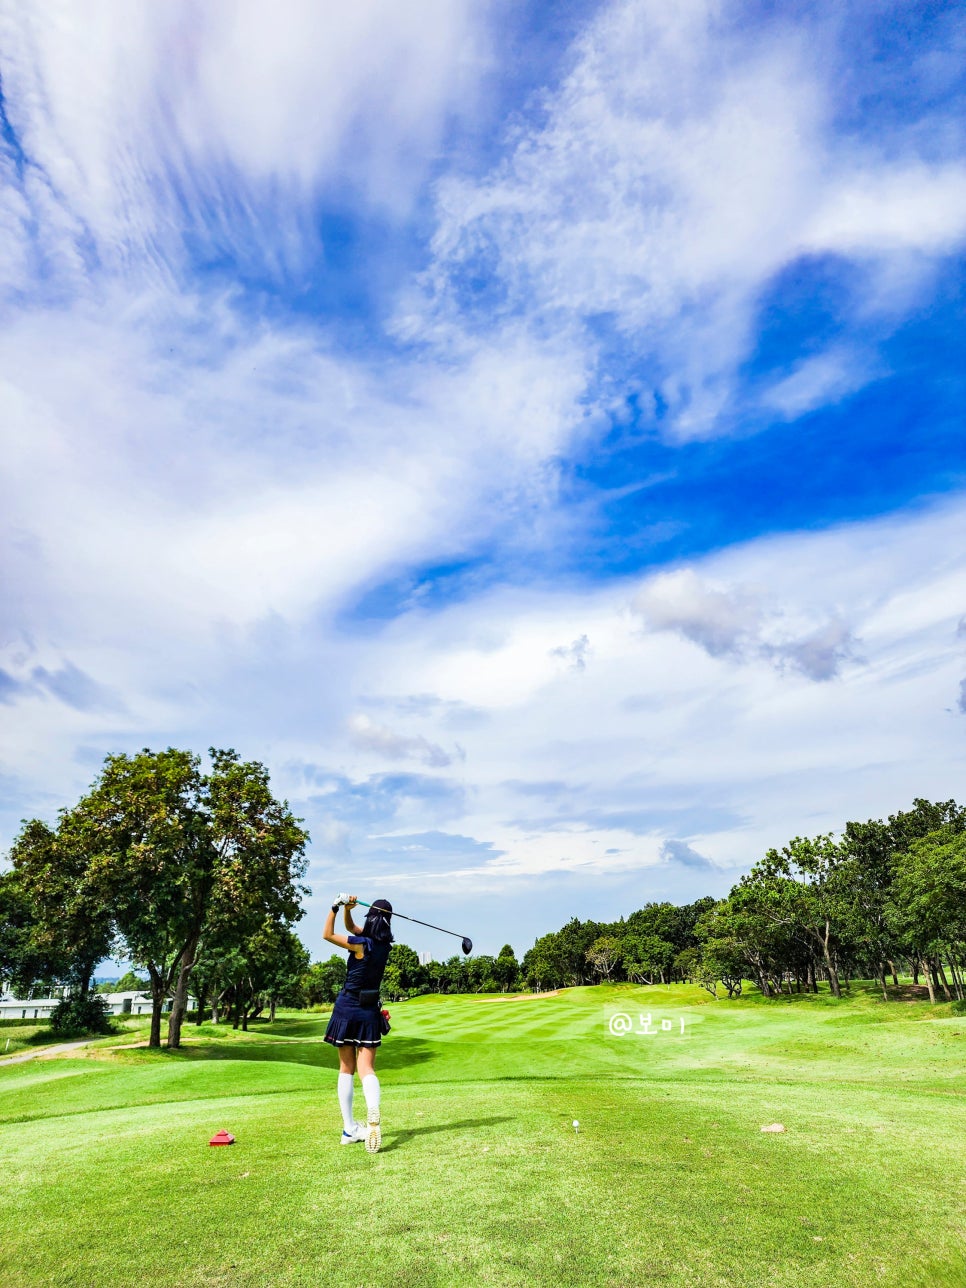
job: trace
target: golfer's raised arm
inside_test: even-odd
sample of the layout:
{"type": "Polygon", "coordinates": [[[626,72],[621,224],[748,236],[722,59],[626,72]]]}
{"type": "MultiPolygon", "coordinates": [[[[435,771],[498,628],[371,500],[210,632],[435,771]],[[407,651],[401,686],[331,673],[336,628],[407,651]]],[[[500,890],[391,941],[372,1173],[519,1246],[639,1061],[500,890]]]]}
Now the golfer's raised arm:
{"type": "Polygon", "coordinates": [[[354,946],[350,945],[346,936],[335,933],[335,919],[339,905],[337,903],[331,907],[327,916],[323,932],[323,939],[344,949],[354,950],[354,946]]]}
{"type": "Polygon", "coordinates": [[[346,928],[349,934],[357,936],[362,936],[362,928],[355,923],[351,915],[351,909],[356,905],[357,901],[356,896],[350,896],[344,907],[344,919],[346,928]]]}

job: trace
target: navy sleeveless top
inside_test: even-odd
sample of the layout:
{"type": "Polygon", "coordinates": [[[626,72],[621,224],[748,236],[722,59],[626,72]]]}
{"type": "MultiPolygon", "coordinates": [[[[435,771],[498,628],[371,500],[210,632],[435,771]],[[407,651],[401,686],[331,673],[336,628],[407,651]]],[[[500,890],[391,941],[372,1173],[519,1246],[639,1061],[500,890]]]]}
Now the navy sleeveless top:
{"type": "Polygon", "coordinates": [[[356,957],[354,953],[349,953],[344,991],[356,995],[362,990],[374,990],[380,987],[392,944],[375,942],[367,937],[347,935],[349,944],[364,945],[365,953],[361,959],[356,957]]]}

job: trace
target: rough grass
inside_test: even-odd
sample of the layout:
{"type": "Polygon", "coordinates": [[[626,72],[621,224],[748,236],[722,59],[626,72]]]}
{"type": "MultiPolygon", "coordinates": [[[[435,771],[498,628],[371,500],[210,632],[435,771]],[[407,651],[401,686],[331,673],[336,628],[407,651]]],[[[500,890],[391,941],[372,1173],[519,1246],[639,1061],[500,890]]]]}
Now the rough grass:
{"type": "Polygon", "coordinates": [[[247,1034],[190,1025],[181,1054],[130,1048],[143,1029],[99,1041],[78,1055],[0,1068],[0,1284],[25,1285],[448,1285],[685,1285],[703,1288],[961,1288],[965,1284],[966,1021],[947,1008],[877,1000],[873,989],[854,986],[852,998],[714,1001],[699,989],[616,986],[531,998],[421,998],[392,1007],[393,1031],[380,1051],[385,1145],[378,1157],[340,1144],[333,1051],[321,1042],[326,1016],[284,1016],[247,1034]],[[607,1019],[614,1012],[651,1015],[658,1034],[610,1036],[607,1019]],[[222,1126],[236,1134],[236,1146],[214,1150],[205,1143],[222,1126]],[[759,1127],[777,1120],[787,1132],[763,1136],[759,1127]]]}

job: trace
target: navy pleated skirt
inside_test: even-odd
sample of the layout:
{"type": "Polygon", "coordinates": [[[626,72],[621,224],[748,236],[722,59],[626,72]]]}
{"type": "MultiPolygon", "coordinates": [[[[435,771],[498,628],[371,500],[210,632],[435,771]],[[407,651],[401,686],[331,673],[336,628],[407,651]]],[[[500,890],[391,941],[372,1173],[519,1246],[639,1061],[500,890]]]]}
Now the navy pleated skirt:
{"type": "Polygon", "coordinates": [[[378,1047],[382,1040],[380,1008],[362,1008],[357,999],[342,991],[338,994],[324,1037],[325,1041],[337,1046],[348,1045],[370,1047],[378,1047]]]}

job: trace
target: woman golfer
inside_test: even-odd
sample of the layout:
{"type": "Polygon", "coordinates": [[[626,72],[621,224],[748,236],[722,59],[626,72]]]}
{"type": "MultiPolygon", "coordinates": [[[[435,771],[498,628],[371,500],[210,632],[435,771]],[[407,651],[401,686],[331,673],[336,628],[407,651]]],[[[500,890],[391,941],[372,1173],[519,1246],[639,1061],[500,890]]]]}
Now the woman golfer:
{"type": "Polygon", "coordinates": [[[374,1071],[376,1049],[381,1043],[383,1031],[387,1031],[379,1005],[379,991],[393,939],[390,924],[392,908],[388,901],[378,898],[370,907],[362,929],[354,923],[350,912],[358,900],[352,895],[344,903],[344,916],[347,935],[335,934],[334,926],[340,903],[334,904],[327,918],[323,936],[326,941],[349,950],[345,983],[336,1000],[324,1039],[339,1049],[338,1095],[344,1126],[341,1143],[345,1145],[364,1140],[368,1153],[378,1152],[381,1144],[380,1117],[380,1086],[374,1071]],[[353,1085],[356,1070],[360,1075],[367,1108],[367,1125],[358,1124],[353,1117],[353,1085]]]}

